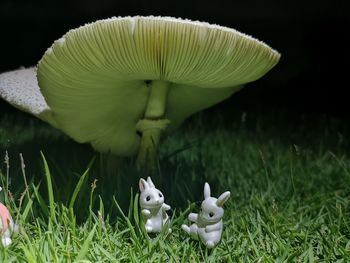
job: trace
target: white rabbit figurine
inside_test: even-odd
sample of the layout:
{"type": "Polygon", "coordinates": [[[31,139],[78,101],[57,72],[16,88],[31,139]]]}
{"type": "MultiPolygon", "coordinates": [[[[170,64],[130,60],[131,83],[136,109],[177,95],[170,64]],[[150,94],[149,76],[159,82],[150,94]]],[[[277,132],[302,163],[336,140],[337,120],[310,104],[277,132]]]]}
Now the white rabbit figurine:
{"type": "Polygon", "coordinates": [[[193,213],[189,213],[188,219],[194,223],[190,227],[184,224],[180,227],[186,232],[194,239],[198,240],[199,239],[204,243],[207,248],[214,248],[218,244],[221,239],[223,228],[223,222],[222,218],[224,214],[223,204],[229,199],[230,195],[229,191],[223,193],[217,198],[211,197],[211,192],[209,184],[205,182],[204,189],[204,200],[202,201],[201,208],[199,214],[193,213]]]}
{"type": "MultiPolygon", "coordinates": [[[[148,176],[147,181],[141,178],[139,182],[139,188],[141,192],[139,200],[141,209],[141,213],[145,223],[145,229],[147,233],[159,233],[162,229],[165,224],[169,221],[169,217],[166,212],[172,208],[164,202],[164,197],[162,193],[156,188],[152,181],[148,176]]],[[[171,230],[169,228],[169,233],[171,230]]]]}
{"type": "MultiPolygon", "coordinates": [[[[14,224],[11,216],[9,211],[6,206],[1,203],[0,204],[0,233],[1,239],[3,246],[8,246],[12,243],[11,236],[11,232],[15,232],[18,231],[18,225],[14,224]]],[[[2,187],[0,187],[0,192],[2,189],[2,187]]]]}

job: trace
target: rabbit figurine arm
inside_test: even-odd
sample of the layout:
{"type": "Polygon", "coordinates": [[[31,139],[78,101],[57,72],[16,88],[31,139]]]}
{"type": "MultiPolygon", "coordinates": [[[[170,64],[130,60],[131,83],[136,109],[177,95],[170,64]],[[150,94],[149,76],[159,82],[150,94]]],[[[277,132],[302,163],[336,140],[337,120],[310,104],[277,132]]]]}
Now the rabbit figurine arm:
{"type": "Polygon", "coordinates": [[[221,230],[222,226],[221,222],[219,222],[219,223],[211,225],[207,225],[205,228],[205,232],[209,233],[210,232],[217,231],[221,230]]]}
{"type": "Polygon", "coordinates": [[[151,213],[150,210],[146,209],[142,209],[141,213],[143,213],[141,214],[147,218],[151,217],[151,213]]]}
{"type": "Polygon", "coordinates": [[[198,218],[198,214],[196,213],[190,213],[188,217],[188,219],[192,222],[197,222],[198,218]]]}
{"type": "Polygon", "coordinates": [[[166,211],[170,210],[171,209],[170,205],[164,203],[162,207],[163,210],[166,211]]]}

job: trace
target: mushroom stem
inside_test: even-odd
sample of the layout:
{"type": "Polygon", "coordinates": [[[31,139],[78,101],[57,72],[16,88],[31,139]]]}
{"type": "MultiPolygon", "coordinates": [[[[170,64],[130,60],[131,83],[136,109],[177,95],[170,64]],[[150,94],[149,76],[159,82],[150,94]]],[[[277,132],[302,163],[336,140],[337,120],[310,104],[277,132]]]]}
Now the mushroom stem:
{"type": "Polygon", "coordinates": [[[168,81],[160,80],[155,80],[151,82],[150,93],[145,113],[145,118],[148,119],[157,119],[162,118],[165,112],[167,97],[170,84],[168,81]]]}
{"type": "Polygon", "coordinates": [[[165,119],[157,120],[149,120],[145,119],[139,121],[136,126],[137,130],[142,131],[142,136],[139,149],[137,160],[137,166],[139,170],[143,170],[143,172],[152,172],[155,170],[157,161],[157,150],[158,146],[161,136],[161,131],[165,130],[170,121],[165,119]]]}
{"type": "Polygon", "coordinates": [[[161,137],[161,132],[166,129],[167,125],[169,124],[169,120],[163,118],[165,113],[166,107],[167,97],[169,89],[170,83],[166,81],[160,80],[154,80],[150,85],[150,93],[146,107],[144,119],[139,121],[136,126],[136,129],[142,133],[142,136],[139,149],[137,160],[137,166],[139,170],[147,169],[150,171],[154,171],[156,167],[156,158],[158,145],[161,137]]]}

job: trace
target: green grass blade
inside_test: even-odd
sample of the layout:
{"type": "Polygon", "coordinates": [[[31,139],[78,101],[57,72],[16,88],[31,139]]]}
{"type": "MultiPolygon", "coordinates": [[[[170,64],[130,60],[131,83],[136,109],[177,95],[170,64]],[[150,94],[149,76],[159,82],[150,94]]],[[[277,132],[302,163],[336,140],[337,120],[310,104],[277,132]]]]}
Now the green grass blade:
{"type": "Polygon", "coordinates": [[[113,199],[113,200],[115,204],[117,207],[118,211],[119,211],[126,222],[128,227],[130,231],[132,240],[140,251],[142,251],[142,250],[139,243],[139,239],[137,235],[136,234],[134,227],[127,216],[125,214],[122,210],[117,201],[114,196],[113,199]]]}
{"type": "Polygon", "coordinates": [[[96,245],[98,249],[102,252],[108,261],[109,262],[121,262],[116,259],[118,258],[116,258],[105,249],[100,245],[98,244],[96,245]]]}
{"type": "Polygon", "coordinates": [[[77,197],[83,184],[84,183],[86,178],[89,173],[90,169],[90,167],[87,168],[87,169],[80,178],[73,192],[69,205],[69,209],[73,209],[73,207],[75,203],[77,197]]]}
{"type": "Polygon", "coordinates": [[[56,247],[51,237],[52,234],[48,233],[46,235],[46,239],[48,242],[49,249],[51,257],[53,258],[52,261],[56,263],[60,262],[59,261],[58,258],[57,251],[56,247]]]}
{"type": "Polygon", "coordinates": [[[49,200],[50,218],[53,222],[56,222],[55,207],[54,197],[52,183],[52,179],[51,175],[47,162],[43,153],[44,152],[40,152],[41,154],[42,160],[44,165],[44,169],[45,175],[47,181],[47,185],[49,200]]]}
{"type": "Polygon", "coordinates": [[[90,232],[83,244],[76,258],[76,261],[81,260],[83,260],[86,256],[88,252],[93,238],[95,233],[96,227],[97,225],[95,224],[93,228],[90,232]]]}
{"type": "Polygon", "coordinates": [[[21,247],[23,251],[26,258],[26,262],[31,263],[37,263],[37,261],[33,253],[31,252],[33,251],[31,251],[23,245],[22,247],[21,247]]]}
{"type": "Polygon", "coordinates": [[[140,218],[139,217],[139,212],[138,203],[139,199],[139,195],[138,192],[135,196],[134,200],[133,209],[133,216],[136,226],[139,227],[140,218]]]}
{"type": "Polygon", "coordinates": [[[45,216],[49,217],[49,211],[47,205],[39,192],[38,188],[39,188],[39,186],[37,187],[38,186],[33,185],[33,189],[35,197],[38,202],[42,212],[43,212],[45,216]]]}
{"type": "Polygon", "coordinates": [[[24,210],[23,210],[21,218],[22,222],[26,222],[26,220],[31,209],[33,204],[33,202],[32,198],[30,198],[27,203],[24,210]]]}

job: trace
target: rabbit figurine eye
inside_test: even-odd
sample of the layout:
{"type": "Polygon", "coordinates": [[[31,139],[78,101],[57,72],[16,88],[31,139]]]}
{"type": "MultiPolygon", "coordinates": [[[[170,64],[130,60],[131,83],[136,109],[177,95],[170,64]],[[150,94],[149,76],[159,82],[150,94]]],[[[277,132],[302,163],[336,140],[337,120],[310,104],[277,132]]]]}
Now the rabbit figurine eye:
{"type": "Polygon", "coordinates": [[[213,211],[212,213],[211,211],[209,214],[209,217],[213,217],[214,215],[213,211]]]}
{"type": "Polygon", "coordinates": [[[147,203],[148,202],[151,200],[151,196],[147,196],[146,199],[147,203]]]}

